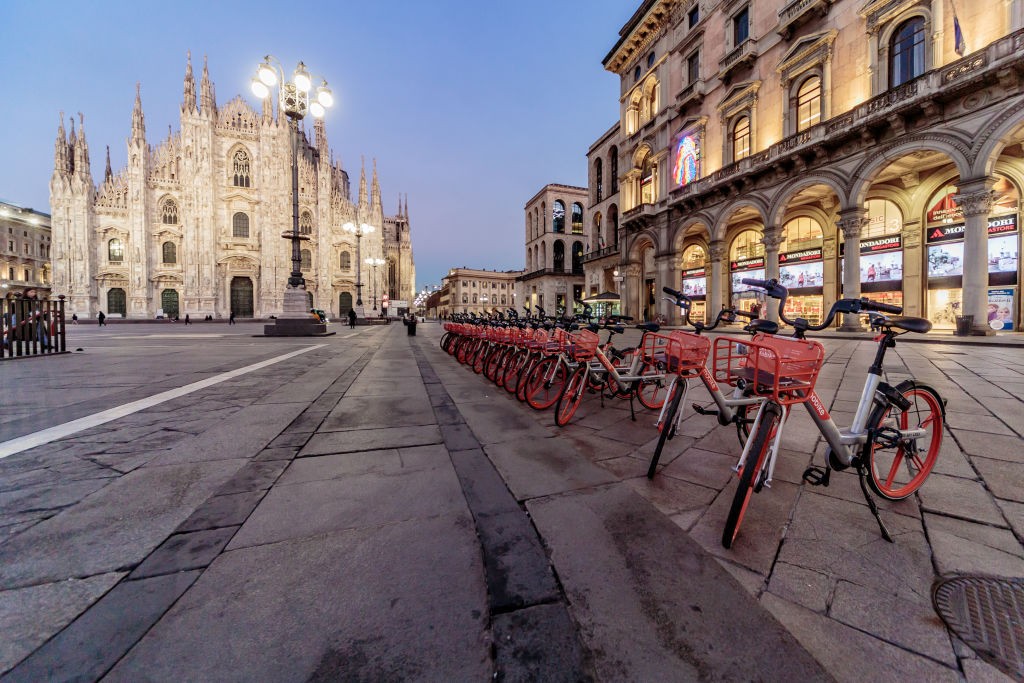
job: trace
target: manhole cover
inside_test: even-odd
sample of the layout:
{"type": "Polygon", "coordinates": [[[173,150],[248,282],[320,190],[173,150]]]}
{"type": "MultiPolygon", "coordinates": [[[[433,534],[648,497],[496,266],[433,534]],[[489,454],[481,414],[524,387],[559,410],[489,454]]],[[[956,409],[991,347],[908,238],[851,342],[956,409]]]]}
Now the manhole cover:
{"type": "Polygon", "coordinates": [[[972,648],[983,659],[1015,679],[1024,681],[1024,579],[1015,579],[973,576],[961,576],[941,580],[935,584],[932,594],[935,609],[951,631],[972,648]]]}

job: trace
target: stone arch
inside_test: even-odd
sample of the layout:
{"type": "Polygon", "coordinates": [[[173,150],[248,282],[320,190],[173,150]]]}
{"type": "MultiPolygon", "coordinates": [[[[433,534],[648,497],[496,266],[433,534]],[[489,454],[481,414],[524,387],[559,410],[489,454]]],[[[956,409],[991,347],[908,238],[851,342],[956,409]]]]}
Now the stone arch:
{"type": "Polygon", "coordinates": [[[843,209],[861,207],[870,188],[878,175],[885,167],[910,153],[917,151],[931,151],[945,154],[955,166],[960,177],[965,178],[970,177],[971,167],[969,161],[970,149],[963,141],[951,135],[933,134],[904,136],[896,142],[881,146],[877,153],[870,155],[854,171],[851,176],[854,180],[847,197],[841,199],[843,209]]]}
{"type": "Polygon", "coordinates": [[[715,227],[712,232],[712,240],[725,240],[729,230],[729,226],[730,222],[737,213],[745,208],[751,208],[756,212],[761,224],[762,230],[766,223],[766,216],[768,215],[767,204],[762,198],[755,196],[749,196],[735,202],[726,205],[720,214],[720,219],[714,222],[715,227]]]}
{"type": "Polygon", "coordinates": [[[627,253],[627,260],[630,262],[637,262],[641,257],[641,253],[646,249],[648,244],[655,250],[655,254],[661,253],[662,248],[657,231],[651,228],[648,228],[632,236],[627,253]]]}
{"type": "Polygon", "coordinates": [[[693,234],[692,229],[699,226],[701,238],[705,243],[710,243],[712,232],[711,226],[715,224],[710,217],[702,213],[692,215],[675,227],[674,232],[670,231],[668,243],[671,244],[674,252],[680,253],[687,238],[693,234]]]}
{"type": "Polygon", "coordinates": [[[973,148],[974,154],[970,177],[974,178],[988,176],[995,172],[995,165],[1007,143],[1007,137],[1024,126],[1024,96],[1019,96],[1011,100],[1000,113],[992,119],[975,139],[975,143],[973,148]]]}
{"type": "Polygon", "coordinates": [[[849,182],[838,173],[823,170],[803,177],[791,183],[784,185],[775,195],[769,204],[769,208],[766,214],[769,220],[766,225],[779,226],[786,214],[787,206],[802,190],[818,185],[828,186],[835,194],[841,207],[846,203],[849,182]]]}

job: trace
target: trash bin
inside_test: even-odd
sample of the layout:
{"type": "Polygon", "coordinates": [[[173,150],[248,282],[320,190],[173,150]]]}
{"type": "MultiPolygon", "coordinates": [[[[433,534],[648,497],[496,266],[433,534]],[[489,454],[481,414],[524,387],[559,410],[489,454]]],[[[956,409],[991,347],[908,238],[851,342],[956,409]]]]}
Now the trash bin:
{"type": "Polygon", "coordinates": [[[408,336],[416,336],[416,328],[417,322],[415,318],[410,318],[407,323],[407,332],[408,336]]]}
{"type": "Polygon", "coordinates": [[[974,319],[974,315],[963,315],[959,316],[956,316],[955,320],[956,326],[956,336],[970,336],[974,319]]]}

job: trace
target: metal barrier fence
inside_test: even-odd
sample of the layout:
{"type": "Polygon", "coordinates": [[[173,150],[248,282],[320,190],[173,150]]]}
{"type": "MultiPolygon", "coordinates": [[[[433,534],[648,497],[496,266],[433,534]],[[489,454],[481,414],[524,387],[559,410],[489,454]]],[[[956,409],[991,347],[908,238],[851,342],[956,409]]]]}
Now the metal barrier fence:
{"type": "Polygon", "coordinates": [[[0,319],[2,319],[2,346],[0,346],[0,360],[22,357],[44,355],[53,355],[66,352],[66,334],[64,312],[64,298],[62,294],[57,301],[50,301],[22,298],[0,300],[0,319]]]}

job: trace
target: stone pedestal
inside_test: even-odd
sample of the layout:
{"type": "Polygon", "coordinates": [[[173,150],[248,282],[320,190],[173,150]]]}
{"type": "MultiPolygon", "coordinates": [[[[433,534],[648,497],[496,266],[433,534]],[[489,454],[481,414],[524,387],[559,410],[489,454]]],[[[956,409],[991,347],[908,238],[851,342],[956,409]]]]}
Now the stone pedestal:
{"type": "Polygon", "coordinates": [[[263,333],[267,336],[325,336],[333,333],[327,332],[326,324],[322,323],[308,311],[308,299],[306,291],[303,287],[289,287],[285,290],[282,315],[272,324],[265,325],[263,333]]]}

